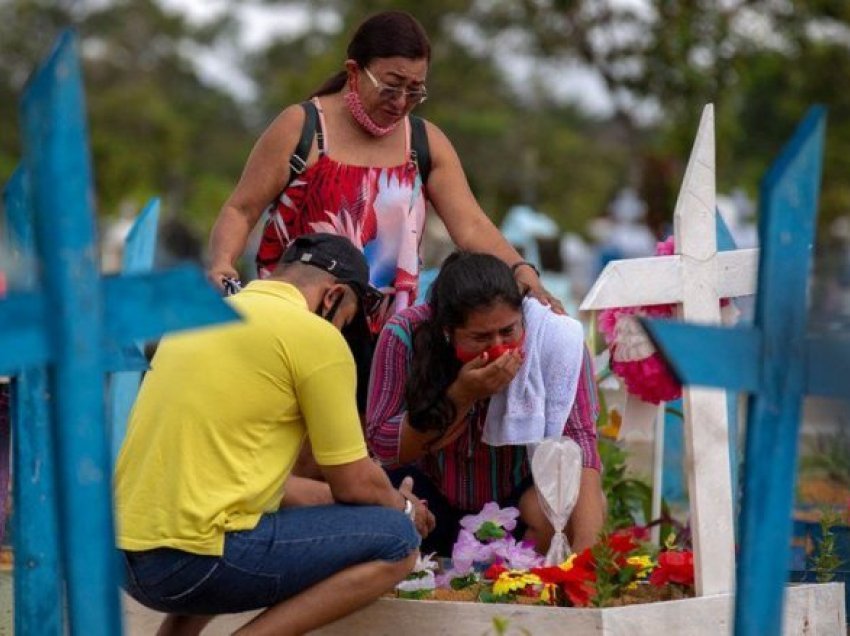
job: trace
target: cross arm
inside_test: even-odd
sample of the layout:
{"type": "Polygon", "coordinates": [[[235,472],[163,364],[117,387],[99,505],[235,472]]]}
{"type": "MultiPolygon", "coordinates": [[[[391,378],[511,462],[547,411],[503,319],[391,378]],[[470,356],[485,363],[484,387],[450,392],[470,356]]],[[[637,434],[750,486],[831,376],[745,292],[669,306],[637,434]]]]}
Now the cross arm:
{"type": "Polygon", "coordinates": [[[760,373],[757,364],[760,359],[761,337],[755,329],[742,327],[728,328],[693,324],[676,321],[641,319],[641,323],[682,384],[719,387],[750,393],[759,389],[760,373]]]}
{"type": "Polygon", "coordinates": [[[103,282],[104,304],[104,327],[110,339],[121,344],[158,338],[162,333],[207,326],[239,319],[238,314],[225,303],[206,281],[202,272],[196,266],[182,266],[164,272],[129,274],[104,277],[103,282]]]}
{"type": "Polygon", "coordinates": [[[680,255],[639,258],[612,261],[607,264],[584,299],[580,307],[581,310],[599,310],[608,308],[656,304],[675,303],[681,301],[682,289],[680,255]]]}
{"type": "MultiPolygon", "coordinates": [[[[682,255],[673,255],[612,261],[608,263],[581,304],[580,310],[598,310],[616,307],[680,303],[683,297],[682,255]]],[[[758,257],[758,248],[716,252],[715,256],[717,271],[717,298],[730,298],[755,294],[758,257]]]]}
{"type": "MultiPolygon", "coordinates": [[[[109,371],[146,369],[146,360],[131,343],[155,338],[166,332],[181,330],[235,320],[239,317],[209,286],[200,270],[195,267],[186,266],[163,272],[107,277],[103,279],[104,309],[104,370],[109,371]]],[[[3,354],[0,364],[0,375],[14,375],[21,369],[48,363],[54,358],[45,329],[46,321],[55,318],[46,315],[43,297],[39,291],[11,293],[0,302],[0,350],[3,354]]]]}
{"type": "Polygon", "coordinates": [[[13,375],[20,369],[45,363],[51,358],[50,348],[44,327],[45,313],[43,296],[36,292],[12,292],[0,302],[0,349],[3,353],[0,363],[0,375],[13,375]]]}

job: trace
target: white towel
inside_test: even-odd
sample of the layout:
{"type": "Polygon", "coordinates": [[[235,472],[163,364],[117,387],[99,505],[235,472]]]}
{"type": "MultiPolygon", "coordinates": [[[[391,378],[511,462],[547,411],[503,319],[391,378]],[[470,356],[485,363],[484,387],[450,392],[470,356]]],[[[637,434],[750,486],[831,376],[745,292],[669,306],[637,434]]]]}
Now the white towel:
{"type": "Polygon", "coordinates": [[[524,361],[517,374],[505,390],[491,397],[482,436],[483,441],[492,446],[532,444],[551,437],[560,437],[574,402],[583,363],[583,329],[580,322],[570,317],[556,314],[533,298],[528,298],[522,303],[525,323],[524,361]]]}

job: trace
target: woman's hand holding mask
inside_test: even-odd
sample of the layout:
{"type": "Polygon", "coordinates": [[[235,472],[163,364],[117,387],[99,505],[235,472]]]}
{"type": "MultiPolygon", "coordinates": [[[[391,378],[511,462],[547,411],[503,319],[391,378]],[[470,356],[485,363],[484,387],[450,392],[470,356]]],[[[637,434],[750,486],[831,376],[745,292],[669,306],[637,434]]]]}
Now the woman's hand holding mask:
{"type": "Polygon", "coordinates": [[[505,389],[515,376],[523,363],[523,352],[519,349],[513,349],[491,360],[489,354],[485,352],[463,365],[456,380],[458,392],[472,401],[476,401],[487,398],[505,389]]]}

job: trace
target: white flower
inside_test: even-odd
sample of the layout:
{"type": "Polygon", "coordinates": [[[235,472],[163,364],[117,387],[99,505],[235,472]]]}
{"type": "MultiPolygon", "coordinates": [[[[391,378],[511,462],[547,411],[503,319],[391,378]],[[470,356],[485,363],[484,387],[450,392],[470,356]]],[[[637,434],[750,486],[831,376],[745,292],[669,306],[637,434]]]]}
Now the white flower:
{"type": "Polygon", "coordinates": [[[432,553],[425,555],[420,554],[417,558],[417,560],[412,572],[416,573],[423,572],[433,572],[438,569],[439,565],[435,559],[436,552],[432,552],[432,553]]]}
{"type": "Polygon", "coordinates": [[[424,575],[417,578],[409,578],[402,581],[396,585],[396,589],[403,592],[414,592],[422,590],[434,590],[436,587],[436,581],[434,572],[430,570],[427,570],[424,575]]]}

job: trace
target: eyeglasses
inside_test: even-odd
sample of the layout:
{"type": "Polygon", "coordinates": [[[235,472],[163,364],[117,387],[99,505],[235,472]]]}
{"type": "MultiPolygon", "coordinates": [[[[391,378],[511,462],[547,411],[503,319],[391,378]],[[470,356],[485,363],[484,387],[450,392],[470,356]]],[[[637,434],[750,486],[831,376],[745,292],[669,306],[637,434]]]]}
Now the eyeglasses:
{"type": "Polygon", "coordinates": [[[412,103],[416,105],[423,103],[427,98],[427,91],[424,86],[419,89],[413,90],[409,90],[399,87],[395,87],[387,85],[377,80],[368,69],[364,68],[365,73],[379,93],[380,98],[387,101],[394,101],[401,97],[408,103],[412,103]]]}
{"type": "Polygon", "coordinates": [[[360,297],[363,308],[367,316],[373,316],[380,308],[384,299],[384,294],[374,289],[369,288],[360,297]]]}
{"type": "Polygon", "coordinates": [[[364,312],[367,316],[371,316],[379,310],[384,299],[384,294],[373,288],[369,287],[364,290],[359,285],[353,284],[349,281],[338,280],[338,282],[345,284],[353,291],[356,297],[360,302],[364,312]]]}

